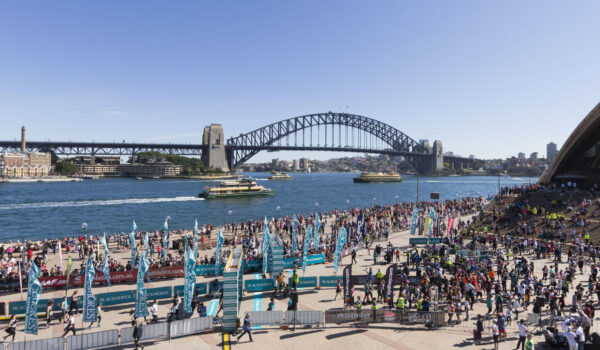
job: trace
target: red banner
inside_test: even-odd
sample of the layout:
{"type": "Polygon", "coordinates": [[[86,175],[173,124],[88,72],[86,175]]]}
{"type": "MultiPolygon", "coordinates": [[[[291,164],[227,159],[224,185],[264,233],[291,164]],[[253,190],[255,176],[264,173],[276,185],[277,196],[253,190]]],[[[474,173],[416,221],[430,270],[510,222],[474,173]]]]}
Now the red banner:
{"type": "MultiPolygon", "coordinates": [[[[158,269],[153,269],[149,270],[150,280],[158,279],[180,277],[184,277],[184,266],[173,266],[171,267],[165,267],[158,269]]],[[[66,276],[54,276],[50,277],[38,277],[43,289],[50,288],[64,288],[66,285],[66,276]]],[[[112,283],[137,281],[137,268],[136,270],[111,272],[110,275],[110,279],[112,283]]],[[[69,285],[72,286],[84,286],[85,274],[75,275],[71,274],[69,285]]],[[[92,284],[106,284],[106,278],[102,272],[98,270],[92,284]]]]}
{"type": "Polygon", "coordinates": [[[454,218],[450,217],[452,218],[449,218],[448,225],[447,233],[447,237],[449,237],[452,227],[453,229],[454,218]]]}

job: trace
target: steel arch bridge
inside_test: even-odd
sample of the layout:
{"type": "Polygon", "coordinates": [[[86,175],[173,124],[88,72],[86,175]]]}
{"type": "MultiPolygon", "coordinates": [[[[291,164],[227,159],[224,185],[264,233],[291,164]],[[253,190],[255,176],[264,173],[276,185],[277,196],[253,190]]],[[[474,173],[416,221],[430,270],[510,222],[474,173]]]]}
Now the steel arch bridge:
{"type": "Polygon", "coordinates": [[[262,150],[272,151],[287,150],[308,150],[377,153],[393,155],[402,155],[415,166],[421,156],[428,155],[422,145],[399,130],[383,122],[359,115],[329,112],[325,113],[313,114],[291,118],[277,122],[227,140],[226,149],[230,168],[235,168],[248,160],[262,150]],[[313,144],[313,138],[316,129],[318,144],[313,144]],[[290,135],[295,135],[293,145],[290,145],[290,135]],[[306,133],[307,129],[310,141],[307,146],[306,133]],[[298,134],[301,134],[301,144],[298,143],[298,134]],[[282,139],[286,139],[286,145],[281,145],[282,139]],[[350,133],[350,141],[348,134],[349,128],[354,129],[350,133]],[[319,143],[325,139],[324,147],[319,143]],[[324,131],[322,136],[320,130],[322,126],[324,131]],[[328,143],[329,131],[331,135],[328,143]]]}

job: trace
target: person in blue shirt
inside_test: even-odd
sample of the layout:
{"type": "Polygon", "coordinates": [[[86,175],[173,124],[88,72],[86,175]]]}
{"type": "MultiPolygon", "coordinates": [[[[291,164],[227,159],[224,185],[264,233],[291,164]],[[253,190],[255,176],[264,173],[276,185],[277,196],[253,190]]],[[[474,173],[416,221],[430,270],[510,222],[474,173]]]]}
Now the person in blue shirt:
{"type": "Polygon", "coordinates": [[[273,311],[275,306],[274,299],[275,298],[271,298],[269,303],[268,306],[267,311],[273,311]]]}
{"type": "Polygon", "coordinates": [[[425,298],[423,301],[421,307],[422,305],[422,310],[428,312],[430,307],[430,303],[428,299],[429,298],[425,298]]]}
{"type": "Polygon", "coordinates": [[[251,323],[249,314],[247,313],[243,321],[243,331],[237,338],[238,342],[244,334],[248,334],[251,343],[252,342],[253,342],[251,331],[251,323]]]}

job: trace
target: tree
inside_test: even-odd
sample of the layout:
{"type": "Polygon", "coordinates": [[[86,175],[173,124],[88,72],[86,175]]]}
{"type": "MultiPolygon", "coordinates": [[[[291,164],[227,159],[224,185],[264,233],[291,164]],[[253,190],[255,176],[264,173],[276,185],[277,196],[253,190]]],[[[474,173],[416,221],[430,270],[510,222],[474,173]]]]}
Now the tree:
{"type": "Polygon", "coordinates": [[[55,170],[55,171],[61,175],[66,176],[70,176],[76,173],[77,172],[77,168],[72,162],[65,160],[56,163],[55,170]]]}

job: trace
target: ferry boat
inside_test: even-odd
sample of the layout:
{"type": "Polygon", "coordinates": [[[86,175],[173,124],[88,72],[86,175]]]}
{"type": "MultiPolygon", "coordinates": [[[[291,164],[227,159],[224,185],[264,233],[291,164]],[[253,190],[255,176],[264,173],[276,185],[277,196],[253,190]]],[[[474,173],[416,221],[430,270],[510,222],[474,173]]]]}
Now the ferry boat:
{"type": "Polygon", "coordinates": [[[227,181],[223,181],[217,186],[209,186],[205,187],[203,192],[199,194],[200,198],[212,199],[219,198],[228,198],[252,196],[260,196],[273,195],[275,191],[256,184],[256,180],[252,178],[242,178],[241,180],[227,181]]]}
{"type": "Polygon", "coordinates": [[[291,180],[292,178],[293,177],[284,172],[278,172],[276,171],[272,173],[272,175],[268,178],[271,180],[291,180]]]}
{"type": "Polygon", "coordinates": [[[360,176],[352,178],[355,183],[362,183],[385,182],[403,182],[402,177],[398,173],[394,172],[383,173],[379,172],[378,173],[368,172],[363,172],[360,176]]]}

